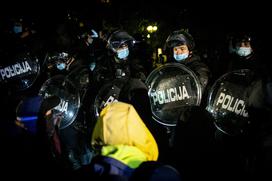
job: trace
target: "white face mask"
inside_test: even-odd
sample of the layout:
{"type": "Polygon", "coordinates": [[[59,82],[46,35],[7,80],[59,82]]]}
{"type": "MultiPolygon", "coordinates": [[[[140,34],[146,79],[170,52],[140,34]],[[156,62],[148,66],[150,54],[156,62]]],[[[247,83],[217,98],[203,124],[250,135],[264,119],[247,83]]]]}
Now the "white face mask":
{"type": "Polygon", "coordinates": [[[245,57],[251,54],[252,53],[252,49],[249,47],[237,47],[236,52],[239,56],[245,57]]]}

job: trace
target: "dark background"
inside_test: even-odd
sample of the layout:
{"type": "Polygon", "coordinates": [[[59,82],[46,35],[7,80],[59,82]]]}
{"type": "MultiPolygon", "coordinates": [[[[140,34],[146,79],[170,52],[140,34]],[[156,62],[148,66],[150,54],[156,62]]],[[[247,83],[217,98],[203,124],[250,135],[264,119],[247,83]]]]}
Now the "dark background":
{"type": "MultiPolygon", "coordinates": [[[[6,30],[13,18],[24,17],[26,20],[33,21],[38,31],[46,33],[54,29],[55,25],[64,20],[69,12],[73,16],[89,23],[95,30],[99,31],[108,26],[115,27],[121,27],[132,34],[138,34],[138,22],[145,21],[149,23],[156,22],[158,26],[158,30],[156,34],[158,40],[158,46],[162,47],[167,36],[171,31],[183,28],[188,29],[195,39],[197,47],[200,51],[205,48],[214,51],[225,47],[228,37],[233,33],[242,31],[246,31],[251,33],[257,42],[259,50],[266,62],[270,63],[270,48],[269,44],[271,41],[271,7],[260,1],[255,2],[247,1],[234,2],[230,1],[207,2],[191,1],[189,5],[186,1],[157,0],[147,1],[148,0],[122,1],[110,0],[109,3],[103,3],[102,0],[89,0],[59,1],[55,0],[41,1],[31,1],[33,2],[23,1],[1,1],[0,12],[0,30],[6,30]]],[[[14,153],[14,158],[7,158],[6,165],[6,170],[12,171],[17,158],[24,157],[24,153],[16,150],[18,147],[9,141],[10,136],[5,139],[6,146],[3,153],[8,153],[12,157],[14,153]]],[[[6,127],[2,125],[1,130],[1,136],[7,132],[6,127]]],[[[26,150],[25,153],[30,152],[28,146],[22,144],[26,150]]],[[[1,114],[8,108],[3,104],[3,108],[1,114]]],[[[24,167],[24,162],[15,168],[24,167]]],[[[26,139],[20,137],[20,141],[26,139]]],[[[11,135],[14,133],[7,133],[11,135]]]]}
{"type": "Polygon", "coordinates": [[[256,2],[246,1],[218,1],[213,2],[205,1],[181,1],[163,0],[159,1],[151,0],[133,0],[128,1],[112,0],[91,0],[85,1],[81,0],[73,1],[55,1],[50,0],[46,1],[3,1],[0,10],[0,16],[3,25],[10,18],[18,16],[23,16],[34,21],[40,29],[45,30],[65,17],[69,13],[87,21],[97,30],[102,30],[104,21],[111,26],[121,27],[133,34],[141,20],[146,20],[150,22],[157,22],[158,28],[157,35],[163,42],[169,33],[174,30],[184,28],[188,28],[190,33],[196,38],[196,44],[202,46],[212,46],[216,44],[224,42],[227,36],[233,32],[242,31],[248,31],[254,34],[263,46],[264,42],[269,42],[271,10],[267,3],[260,1],[256,2]]]}

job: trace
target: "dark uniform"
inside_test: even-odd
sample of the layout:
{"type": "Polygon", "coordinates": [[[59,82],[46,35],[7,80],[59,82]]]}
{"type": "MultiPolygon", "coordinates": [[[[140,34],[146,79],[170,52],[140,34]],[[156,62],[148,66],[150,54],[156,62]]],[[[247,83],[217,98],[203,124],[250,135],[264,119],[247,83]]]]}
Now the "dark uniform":
{"type": "MultiPolygon", "coordinates": [[[[249,71],[251,72],[251,78],[247,77],[241,79],[241,83],[236,84],[237,87],[250,80],[250,84],[241,91],[238,89],[236,90],[246,94],[247,99],[246,102],[246,108],[248,111],[248,116],[247,118],[248,126],[242,127],[239,134],[231,135],[225,133],[219,128],[215,133],[217,157],[221,158],[221,162],[217,162],[221,169],[217,169],[217,175],[224,175],[228,172],[228,177],[225,179],[240,178],[246,179],[259,178],[264,174],[268,175],[268,167],[271,166],[271,154],[268,153],[271,148],[271,106],[268,102],[269,98],[268,88],[271,81],[268,70],[263,63],[264,63],[256,53],[251,37],[244,33],[236,35],[232,40],[231,53],[226,58],[228,65],[225,70],[230,76],[233,72],[232,71],[238,72],[249,71]],[[248,69],[246,70],[240,70],[242,69],[248,69]]],[[[236,126],[242,126],[242,121],[234,118],[226,114],[221,116],[227,120],[227,125],[236,125],[229,130],[233,131],[236,126]]],[[[223,83],[227,85],[227,81],[223,83]]]]}
{"type": "MultiPolygon", "coordinates": [[[[213,132],[213,126],[210,121],[209,117],[202,106],[183,106],[178,122],[175,129],[172,143],[173,145],[170,151],[166,151],[166,160],[168,160],[183,174],[183,178],[187,180],[196,180],[199,176],[198,174],[210,179],[209,175],[211,174],[206,171],[212,168],[205,166],[211,156],[213,132]]],[[[182,31],[175,31],[169,35],[166,41],[166,48],[167,46],[171,62],[177,62],[183,64],[195,73],[199,80],[202,91],[202,98],[201,102],[205,103],[205,90],[210,77],[210,71],[207,65],[203,62],[201,60],[199,56],[193,53],[195,45],[193,38],[189,33],[182,31]]]]}
{"type": "Polygon", "coordinates": [[[112,33],[109,37],[107,41],[107,47],[109,51],[104,55],[97,58],[95,70],[94,68],[93,73],[93,89],[96,95],[104,85],[112,83],[114,81],[118,81],[123,83],[116,86],[121,90],[118,100],[131,103],[135,106],[136,110],[143,116],[141,113],[148,109],[141,107],[148,105],[147,89],[144,83],[145,77],[144,71],[142,66],[136,63],[133,60],[131,56],[132,48],[135,43],[135,39],[126,32],[119,30],[112,33]],[[144,102],[145,103],[139,103],[144,102]]]}
{"type": "Polygon", "coordinates": [[[175,31],[167,38],[166,43],[166,45],[169,50],[170,61],[175,62],[181,63],[183,64],[192,70],[198,77],[201,83],[201,85],[203,89],[204,90],[208,83],[209,77],[209,69],[205,63],[201,61],[200,57],[197,55],[193,53],[193,52],[195,45],[193,38],[189,33],[182,31],[175,31]],[[189,52],[186,58],[185,58],[181,60],[177,60],[173,52],[173,48],[174,48],[180,45],[186,45],[188,48],[189,52]]]}

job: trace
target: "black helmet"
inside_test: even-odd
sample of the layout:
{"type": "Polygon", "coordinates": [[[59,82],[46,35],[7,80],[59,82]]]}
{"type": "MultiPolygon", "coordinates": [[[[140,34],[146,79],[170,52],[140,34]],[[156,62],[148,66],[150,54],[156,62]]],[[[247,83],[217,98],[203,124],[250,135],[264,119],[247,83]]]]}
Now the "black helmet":
{"type": "Polygon", "coordinates": [[[179,45],[187,45],[189,50],[192,51],[194,48],[195,47],[195,43],[193,37],[188,33],[184,31],[180,30],[176,31],[173,31],[168,37],[166,41],[166,47],[168,48],[172,48],[179,45]]]}
{"type": "Polygon", "coordinates": [[[108,48],[114,52],[116,52],[116,50],[120,47],[122,46],[120,45],[126,44],[130,47],[133,47],[135,43],[136,42],[134,38],[125,31],[120,30],[116,30],[118,31],[113,32],[109,37],[107,41],[108,45],[108,48]]]}
{"type": "Polygon", "coordinates": [[[252,35],[250,33],[244,32],[238,32],[240,33],[236,33],[234,34],[232,39],[233,47],[236,47],[236,44],[239,43],[244,42],[248,42],[252,43],[252,35]]]}

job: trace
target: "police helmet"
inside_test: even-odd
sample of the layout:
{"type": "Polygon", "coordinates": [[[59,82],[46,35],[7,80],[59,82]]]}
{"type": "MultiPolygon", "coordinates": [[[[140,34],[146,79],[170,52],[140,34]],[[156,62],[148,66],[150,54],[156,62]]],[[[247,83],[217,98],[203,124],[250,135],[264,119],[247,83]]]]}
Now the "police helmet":
{"type": "Polygon", "coordinates": [[[128,45],[129,48],[134,46],[135,42],[136,42],[134,38],[125,31],[121,30],[116,30],[118,31],[113,32],[109,37],[107,41],[108,45],[108,48],[114,52],[116,52],[118,48],[119,48],[124,44],[128,45]]]}
{"type": "Polygon", "coordinates": [[[233,47],[236,47],[236,44],[239,43],[244,42],[248,42],[252,43],[252,35],[250,33],[244,32],[240,32],[233,35],[233,37],[232,42],[233,40],[232,44],[233,42],[233,47]]]}
{"type": "Polygon", "coordinates": [[[182,30],[177,30],[179,31],[173,31],[168,37],[166,41],[166,47],[168,48],[172,48],[176,46],[183,45],[187,45],[189,50],[192,51],[194,49],[195,45],[195,43],[193,37],[188,33],[182,30]]]}

